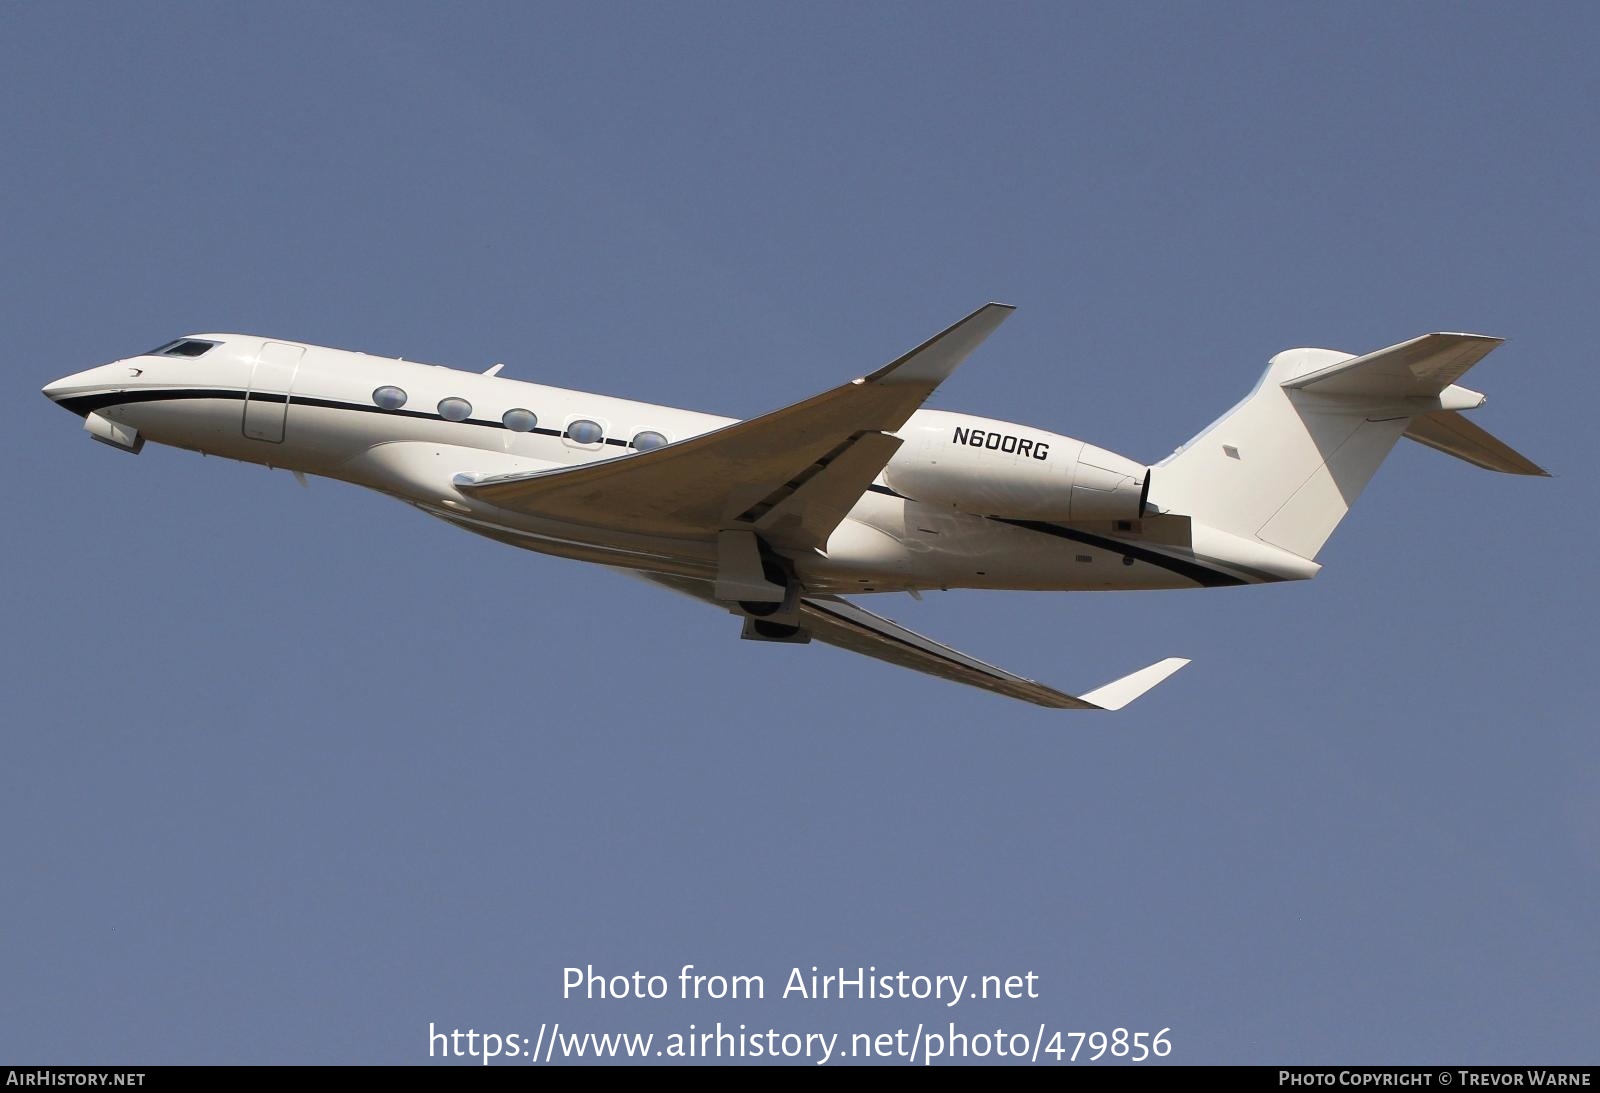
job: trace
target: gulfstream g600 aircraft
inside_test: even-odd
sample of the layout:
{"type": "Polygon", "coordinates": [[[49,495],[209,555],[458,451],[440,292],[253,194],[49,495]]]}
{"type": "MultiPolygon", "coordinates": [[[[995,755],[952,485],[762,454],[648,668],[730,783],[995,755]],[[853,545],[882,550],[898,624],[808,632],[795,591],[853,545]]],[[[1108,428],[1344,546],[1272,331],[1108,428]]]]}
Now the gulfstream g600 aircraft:
{"type": "Polygon", "coordinates": [[[742,616],[744,639],[782,642],[819,641],[1040,705],[1068,709],[1119,709],[1188,662],[1169,658],[1077,698],[952,650],[845,600],[846,594],[959,588],[1071,590],[1217,587],[1311,578],[1320,548],[1402,435],[1488,469],[1535,476],[1546,472],[1461,416],[1485,399],[1454,382],[1499,343],[1498,338],[1436,332],[1361,356],[1314,348],[1280,352],[1244,400],[1168,458],[1152,467],[1068,437],[1017,424],[919,406],[1013,310],[991,303],[879,370],[794,405],[743,421],[565,390],[481,374],[260,337],[204,333],[58,380],[43,393],[79,415],[93,438],[136,454],[147,440],[350,482],[387,493],[467,530],[524,548],[629,570],[742,616]]]}

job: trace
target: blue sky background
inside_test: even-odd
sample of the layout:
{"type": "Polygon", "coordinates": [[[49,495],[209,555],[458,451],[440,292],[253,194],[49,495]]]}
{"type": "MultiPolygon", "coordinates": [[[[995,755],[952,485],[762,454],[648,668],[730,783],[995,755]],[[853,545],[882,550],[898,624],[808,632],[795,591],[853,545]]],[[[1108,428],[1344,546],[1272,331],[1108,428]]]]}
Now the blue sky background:
{"type": "Polygon", "coordinates": [[[1353,4],[49,5],[0,6],[0,301],[9,464],[0,626],[6,726],[0,773],[0,1062],[423,1062],[428,1024],[533,1035],[542,1020],[577,1030],[685,1031],[687,1024],[872,1033],[954,1020],[964,1029],[1171,1029],[1174,1062],[1595,1062],[1600,1015],[1600,735],[1596,734],[1594,413],[1600,13],[1591,5],[1353,4]],[[866,605],[1016,671],[1082,689],[1168,654],[1196,663],[1118,717],[1046,712],[825,648],[739,643],[736,620],[624,577],[475,539],[355,488],[154,447],[132,460],[95,444],[36,392],[46,381],[198,329],[238,330],[377,352],[746,417],[870,370],[990,298],[1021,308],[932,403],[1041,425],[1153,462],[1233,403],[1277,350],[1304,344],[1362,352],[1434,329],[1467,329],[1511,339],[1467,378],[1491,398],[1476,420],[1555,471],[1554,481],[1503,477],[1403,444],[1326,549],[1315,583],[1262,589],[1080,595],[961,592],[866,605]],[[775,1000],[788,969],[813,966],[1039,975],[1039,1000],[958,1005],[775,1000]],[[767,976],[769,999],[745,1004],[562,1001],[563,966],[674,974],[680,965],[767,976]]]}

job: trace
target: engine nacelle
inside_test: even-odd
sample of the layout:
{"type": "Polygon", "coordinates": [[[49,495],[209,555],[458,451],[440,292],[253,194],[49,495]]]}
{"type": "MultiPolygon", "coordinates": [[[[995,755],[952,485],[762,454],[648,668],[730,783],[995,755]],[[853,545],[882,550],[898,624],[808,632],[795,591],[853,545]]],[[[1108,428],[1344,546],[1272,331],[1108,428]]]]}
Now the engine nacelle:
{"type": "Polygon", "coordinates": [[[1053,521],[1132,520],[1142,516],[1150,472],[1144,465],[1079,440],[1007,422],[944,411],[919,410],[899,433],[906,442],[884,470],[884,481],[897,492],[921,502],[947,505],[972,514],[1053,521]]]}

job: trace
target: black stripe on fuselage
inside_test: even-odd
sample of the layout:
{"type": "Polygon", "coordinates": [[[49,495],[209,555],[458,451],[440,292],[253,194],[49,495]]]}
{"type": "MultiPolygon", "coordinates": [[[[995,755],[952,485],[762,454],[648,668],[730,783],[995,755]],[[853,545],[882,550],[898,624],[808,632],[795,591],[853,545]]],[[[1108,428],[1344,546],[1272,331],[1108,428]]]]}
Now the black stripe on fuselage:
{"type": "Polygon", "coordinates": [[[1106,550],[1148,563],[1185,577],[1205,587],[1222,587],[1242,585],[1250,583],[1244,579],[1197,563],[1175,558],[1150,549],[1107,538],[1066,526],[1040,521],[1010,519],[991,516],[987,518],[997,522],[1035,531],[1106,550]]]}
{"type": "MultiPolygon", "coordinates": [[[[1098,548],[1153,565],[1184,577],[1206,587],[1224,587],[1248,584],[1246,579],[1194,562],[1173,557],[1151,549],[1097,535],[1068,526],[1041,521],[1005,518],[991,515],[982,518],[1098,548]]],[[[873,484],[870,491],[906,500],[912,500],[887,487],[873,484]]]]}
{"type": "MultiPolygon", "coordinates": [[[[134,390],[65,397],[56,400],[58,404],[82,417],[107,408],[138,403],[198,400],[246,400],[278,404],[288,403],[406,418],[438,421],[511,431],[502,421],[469,418],[452,422],[433,412],[403,409],[389,409],[377,406],[297,395],[287,396],[281,393],[251,392],[235,389],[192,389],[134,390]]],[[[560,437],[564,431],[542,427],[521,431],[529,434],[560,437]]],[[[602,440],[606,446],[631,447],[628,441],[609,437],[602,440]]]]}

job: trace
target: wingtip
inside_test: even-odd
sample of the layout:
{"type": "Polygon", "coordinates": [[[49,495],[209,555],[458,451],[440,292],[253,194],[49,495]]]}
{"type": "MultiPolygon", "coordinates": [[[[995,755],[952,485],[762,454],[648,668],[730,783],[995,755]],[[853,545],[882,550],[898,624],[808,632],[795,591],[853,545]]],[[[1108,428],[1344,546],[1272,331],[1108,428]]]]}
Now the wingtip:
{"type": "Polygon", "coordinates": [[[987,303],[889,364],[854,382],[858,384],[869,383],[916,383],[936,385],[949,376],[971,352],[1001,325],[1015,309],[1011,304],[987,303]]]}
{"type": "Polygon", "coordinates": [[[1474,332],[1460,331],[1436,331],[1429,334],[1433,337],[1452,337],[1493,342],[1497,344],[1502,344],[1507,340],[1501,337],[1474,332]]]}
{"type": "Polygon", "coordinates": [[[1109,711],[1120,710],[1158,685],[1191,662],[1188,658],[1170,657],[1125,676],[1081,696],[1082,700],[1109,711]]]}

